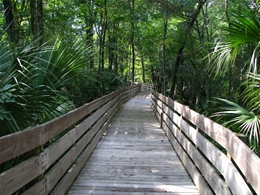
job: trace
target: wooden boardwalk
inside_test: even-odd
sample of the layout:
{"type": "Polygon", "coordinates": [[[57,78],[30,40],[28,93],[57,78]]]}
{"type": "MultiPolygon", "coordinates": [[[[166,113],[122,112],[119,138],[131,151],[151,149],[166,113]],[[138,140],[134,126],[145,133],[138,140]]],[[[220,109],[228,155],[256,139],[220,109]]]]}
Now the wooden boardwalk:
{"type": "Polygon", "coordinates": [[[100,194],[104,195],[109,194],[118,194],[122,195],[127,194],[161,194],[198,195],[199,193],[197,189],[187,173],[160,126],[149,105],[149,95],[141,93],[123,105],[114,119],[105,136],[104,136],[73,184],[68,193],[70,195],[95,194],[100,194]]]}

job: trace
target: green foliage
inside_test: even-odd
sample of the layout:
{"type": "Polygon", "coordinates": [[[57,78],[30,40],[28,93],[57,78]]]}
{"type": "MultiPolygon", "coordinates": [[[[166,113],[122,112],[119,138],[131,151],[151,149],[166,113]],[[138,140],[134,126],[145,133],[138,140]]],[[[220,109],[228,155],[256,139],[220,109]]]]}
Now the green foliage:
{"type": "Polygon", "coordinates": [[[107,71],[105,71],[99,74],[94,72],[87,69],[83,69],[78,75],[75,79],[73,79],[69,86],[67,88],[68,93],[70,94],[69,98],[74,102],[76,107],[78,107],[84,104],[84,103],[92,101],[104,95],[114,91],[121,87],[123,87],[125,83],[125,81],[123,77],[115,73],[107,71]]]}
{"type": "Polygon", "coordinates": [[[217,98],[216,97],[216,101],[219,106],[220,104],[219,110],[222,110],[218,112],[217,112],[212,116],[214,117],[218,117],[219,120],[223,120],[225,125],[230,128],[234,130],[249,136],[250,144],[252,149],[256,151],[260,151],[260,115],[254,112],[244,108],[235,103],[225,99],[217,98]],[[236,129],[237,126],[240,130],[236,129]]]}
{"type": "Polygon", "coordinates": [[[228,71],[230,66],[234,66],[236,63],[237,57],[241,54],[245,53],[245,46],[249,46],[251,54],[250,66],[247,66],[247,71],[256,70],[256,59],[259,54],[260,29],[260,25],[258,17],[254,10],[246,5],[242,8],[238,9],[231,9],[230,14],[233,18],[230,22],[229,27],[224,28],[225,34],[224,42],[222,41],[217,42],[214,50],[211,54],[210,58],[213,65],[212,69],[216,71],[216,74],[223,74],[228,71]]]}
{"type": "Polygon", "coordinates": [[[61,40],[57,40],[51,48],[47,44],[41,47],[36,46],[37,42],[21,48],[16,48],[16,51],[11,50],[7,43],[3,42],[1,45],[0,53],[1,57],[0,64],[0,89],[1,93],[0,100],[0,136],[21,130],[27,127],[42,123],[70,110],[74,107],[72,103],[68,101],[65,88],[85,65],[85,61],[82,57],[84,51],[81,44],[76,41],[70,46],[62,45],[61,40]]]}
{"type": "Polygon", "coordinates": [[[30,4],[26,1],[12,1],[13,6],[16,35],[19,40],[18,45],[9,43],[5,40],[9,31],[5,32],[6,28],[3,3],[0,3],[0,25],[2,40],[0,44],[0,122],[2,135],[6,134],[9,130],[13,132],[48,120],[68,110],[95,99],[116,89],[121,86],[130,79],[132,59],[131,46],[135,48],[135,81],[142,82],[144,74],[146,81],[154,82],[156,89],[169,93],[173,82],[173,75],[178,52],[180,47],[185,43],[176,77],[175,99],[201,112],[207,113],[211,112],[207,102],[211,97],[226,97],[239,102],[240,106],[259,115],[259,72],[258,68],[259,54],[259,1],[244,0],[234,1],[223,1],[219,0],[207,1],[203,6],[192,27],[187,32],[187,27],[190,23],[201,0],[174,0],[170,1],[156,0],[134,0],[135,8],[131,9],[131,1],[117,0],[106,1],[102,0],[93,1],[89,0],[50,0],[45,2],[43,6],[44,32],[43,39],[48,42],[38,48],[39,43],[33,43],[30,4]],[[221,77],[212,77],[207,67],[209,63],[212,72],[221,77]],[[58,36],[63,36],[63,40],[55,40],[58,36]],[[135,39],[130,39],[133,34],[135,39]]]}
{"type": "Polygon", "coordinates": [[[260,104],[259,97],[260,93],[259,86],[260,82],[258,65],[260,36],[260,26],[258,13],[254,9],[246,5],[237,9],[232,9],[231,16],[233,17],[230,23],[229,27],[225,28],[226,34],[226,38],[224,42],[216,44],[215,49],[211,56],[216,74],[222,74],[227,72],[231,67],[237,63],[238,58],[242,59],[241,55],[247,58],[244,63],[245,69],[247,73],[245,76],[245,80],[242,86],[245,90],[241,95],[241,99],[244,105],[244,108],[236,103],[223,99],[218,99],[218,101],[222,103],[223,107],[219,108],[220,111],[214,115],[224,120],[226,125],[234,126],[239,125],[240,132],[250,136],[249,137],[251,147],[258,152],[260,148],[260,114],[259,110],[260,104]],[[249,49],[249,52],[245,52],[245,49],[249,49]]]}
{"type": "Polygon", "coordinates": [[[249,73],[245,82],[244,83],[244,84],[246,87],[242,95],[243,95],[243,101],[246,102],[249,109],[259,114],[260,114],[260,76],[259,74],[249,73]]]}

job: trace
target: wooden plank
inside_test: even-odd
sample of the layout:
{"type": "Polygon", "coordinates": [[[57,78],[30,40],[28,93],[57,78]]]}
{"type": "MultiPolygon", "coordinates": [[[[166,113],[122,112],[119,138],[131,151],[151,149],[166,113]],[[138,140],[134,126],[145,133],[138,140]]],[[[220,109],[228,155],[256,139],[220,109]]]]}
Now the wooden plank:
{"type": "MultiPolygon", "coordinates": [[[[64,194],[75,178],[77,176],[78,172],[85,163],[89,156],[92,152],[101,138],[104,132],[107,128],[109,124],[109,121],[107,121],[119,105],[115,104],[109,109],[109,110],[106,115],[104,115],[99,119],[99,123],[97,123],[93,126],[91,130],[92,134],[90,135],[85,135],[86,139],[92,138],[95,134],[95,138],[91,141],[89,146],[84,151],[82,155],[80,156],[84,155],[83,161],[78,161],[76,166],[73,165],[71,166],[75,168],[71,168],[58,185],[59,186],[55,189],[54,194],[64,194]],[[71,172],[75,172],[76,173],[71,173],[71,172]],[[66,186],[66,187],[63,186],[67,185],[66,186]]],[[[89,142],[83,138],[81,142],[85,144],[88,144],[89,142]]],[[[77,148],[76,151],[80,151],[82,150],[77,148]]],[[[53,185],[53,183],[52,181],[48,182],[53,185]]],[[[50,188],[55,187],[53,186],[50,188]]],[[[80,143],[76,144],[79,145],[79,144],[80,143]]]]}
{"type": "Polygon", "coordinates": [[[1,194],[8,195],[10,195],[18,190],[29,182],[36,178],[38,176],[45,172],[44,163],[45,165],[44,158],[44,153],[42,153],[38,155],[29,159],[14,167],[0,174],[0,188],[1,194]]]}
{"type": "Polygon", "coordinates": [[[45,177],[35,184],[30,188],[21,194],[24,195],[46,195],[48,194],[46,190],[45,182],[45,178],[47,177],[45,177]]]}
{"type": "MultiPolygon", "coordinates": [[[[57,163],[50,173],[48,178],[47,179],[46,183],[48,191],[49,190],[51,190],[55,185],[63,176],[72,165],[73,165],[80,154],[89,143],[94,141],[91,141],[103,125],[106,120],[107,122],[107,120],[109,116],[108,115],[104,115],[99,119],[99,123],[97,123],[92,127],[90,131],[88,131],[86,135],[84,135],[82,139],[67,153],[59,163],[57,163]]],[[[84,150],[88,150],[89,146],[87,146],[88,147],[84,150]]],[[[90,148],[90,149],[92,153],[92,148],[90,148]]]]}
{"type": "Polygon", "coordinates": [[[89,157],[97,145],[102,136],[104,132],[107,128],[109,123],[106,124],[106,125],[102,127],[101,131],[97,134],[88,147],[88,149],[84,151],[77,161],[71,168],[63,178],[56,188],[54,189],[53,194],[54,195],[64,195],[69,188],[72,183],[77,176],[80,171],[87,161],[89,157]]]}
{"type": "Polygon", "coordinates": [[[90,103],[86,104],[79,108],[53,120],[44,124],[31,128],[25,130],[17,133],[0,137],[0,146],[1,150],[0,155],[0,164],[9,160],[24,153],[34,149],[42,145],[48,141],[53,137],[64,130],[72,125],[85,116],[92,112],[99,107],[104,103],[108,101],[112,98],[117,96],[122,90],[119,90],[115,92],[94,101],[90,103]]]}
{"type": "Polygon", "coordinates": [[[215,170],[201,154],[191,143],[182,133],[172,122],[168,117],[165,117],[164,120],[166,125],[170,132],[165,133],[169,136],[172,133],[181,145],[200,171],[213,190],[215,194],[228,195],[232,194],[231,193],[226,183],[222,180],[220,176],[215,170]]]}
{"type": "MultiPolygon", "coordinates": [[[[111,182],[101,183],[97,180],[93,180],[95,181],[91,181],[86,185],[81,186],[79,185],[77,186],[81,187],[79,191],[90,189],[94,187],[96,189],[100,190],[106,188],[107,192],[113,193],[114,191],[121,192],[129,192],[127,193],[131,194],[134,192],[143,192],[143,194],[147,193],[148,192],[165,193],[169,194],[174,193],[176,194],[183,193],[185,194],[194,193],[198,194],[195,187],[188,187],[184,184],[186,183],[175,182],[166,184],[162,182],[151,182],[153,183],[139,181],[141,182],[137,183],[131,183],[111,182]]],[[[73,191],[76,191],[75,187],[73,191]]],[[[72,193],[67,193],[70,194],[72,193]]]]}
{"type": "Polygon", "coordinates": [[[213,195],[212,191],[210,189],[204,179],[188,156],[171,132],[171,131],[165,123],[163,123],[163,128],[166,134],[178,155],[180,159],[186,168],[193,181],[199,190],[201,194],[209,195],[213,195]]]}
{"type": "Polygon", "coordinates": [[[111,99],[119,94],[119,91],[117,91],[115,92],[93,101],[75,110],[70,112],[67,114],[57,118],[45,124],[45,131],[46,139],[47,141],[60,133],[64,130],[68,128],[84,117],[97,109],[106,103],[106,102],[111,100],[111,99]]]}
{"type": "MultiPolygon", "coordinates": [[[[42,180],[43,181],[39,182],[34,186],[25,192],[25,194],[37,194],[42,193],[44,187],[44,193],[47,194],[50,192],[64,174],[65,174],[70,167],[71,165],[81,152],[81,151],[90,141],[100,127],[99,123],[98,123],[92,127],[91,131],[88,131],[86,135],[75,146],[55,165],[55,167],[50,170],[45,176],[42,180]],[[71,162],[71,164],[69,163],[67,162],[71,162]]],[[[104,119],[100,121],[101,123],[107,120],[117,106],[117,104],[113,104],[117,101],[118,98],[114,98],[116,99],[107,104],[108,106],[98,110],[103,110],[100,112],[101,111],[94,112],[99,114],[93,114],[94,118],[98,118],[97,116],[101,116],[109,107],[108,113],[108,115],[103,117],[104,119]],[[113,107],[109,108],[111,106],[113,107]]],[[[58,151],[60,150],[55,148],[57,148],[57,144],[53,144],[53,145],[46,149],[44,152],[51,160],[50,160],[47,168],[49,167],[56,158],[56,157],[51,156],[56,150],[58,151]]],[[[69,132],[67,138],[63,139],[62,137],[64,144],[67,141],[72,143],[67,144],[70,145],[78,138],[73,137],[75,138],[71,141],[70,140],[69,132]]],[[[90,120],[87,119],[82,123],[90,126],[86,127],[89,128],[95,121],[90,122],[90,125],[85,122],[90,120]]],[[[58,147],[63,150],[67,147],[63,144],[62,144],[58,147]]],[[[80,134],[76,136],[81,136],[82,132],[80,134]]],[[[92,116],[88,118],[93,119],[92,116]]],[[[76,127],[75,132],[78,131],[76,127]]],[[[71,170],[70,170],[67,172],[71,172],[71,170]]]]}
{"type": "Polygon", "coordinates": [[[8,135],[1,137],[0,138],[0,149],[1,147],[0,156],[0,164],[1,164],[15,157],[34,149],[38,147],[43,144],[44,137],[43,132],[44,127],[45,126],[41,125],[34,128],[29,128],[23,131],[8,135]]]}
{"type": "Polygon", "coordinates": [[[252,194],[250,190],[245,182],[236,168],[227,156],[223,153],[215,146],[185,121],[181,117],[176,114],[174,114],[173,121],[194,143],[200,150],[212,163],[219,171],[224,177],[227,183],[233,194],[252,194]],[[232,177],[229,176],[232,175],[232,177]]]}
{"type": "MultiPolygon", "coordinates": [[[[176,194],[199,194],[198,191],[179,160],[173,150],[168,149],[172,147],[166,137],[162,139],[155,139],[159,131],[163,132],[159,127],[158,123],[151,110],[146,109],[149,104],[147,97],[141,94],[124,104],[111,125],[104,138],[102,139],[77,178],[68,194],[86,193],[89,192],[96,193],[90,189],[97,189],[98,193],[108,194],[123,193],[128,192],[128,194],[137,193],[154,193],[159,194],[163,193],[176,194]],[[109,142],[111,140],[115,141],[109,142]]],[[[62,194],[66,188],[66,184],[69,179],[60,184],[55,192],[62,194]]],[[[78,169],[74,165],[74,169],[78,169]]]]}
{"type": "MultiPolygon", "coordinates": [[[[119,99],[117,98],[114,99],[96,111],[94,113],[75,128],[74,128],[50,146],[45,151],[48,155],[48,163],[47,168],[53,164],[62,154],[74,144],[75,144],[78,139],[87,131],[88,131],[91,126],[98,120],[99,120],[102,115],[104,115],[111,106],[112,105],[119,99]],[[56,154],[54,155],[51,154],[56,154]]],[[[91,134],[93,131],[93,129],[91,129],[91,134]]],[[[99,121],[100,125],[102,121],[99,121]]],[[[89,136],[90,133],[86,134],[89,136]]]]}
{"type": "MultiPolygon", "coordinates": [[[[102,123],[96,123],[91,129],[98,129],[108,125],[107,118],[111,118],[110,114],[113,115],[118,110],[117,106],[121,103],[121,95],[125,90],[129,94],[134,94],[140,89],[137,87],[127,87],[129,88],[121,89],[94,101],[64,115],[42,125],[24,130],[24,131],[9,135],[0,138],[0,145],[1,149],[0,156],[0,163],[5,162],[15,157],[32,150],[46,143],[54,136],[58,134],[106,103],[108,103],[81,124],[72,129],[68,134],[64,136],[40,154],[29,159],[23,162],[17,166],[0,174],[0,189],[6,194],[14,192],[28,183],[38,176],[42,174],[69,148],[73,145],[78,138],[82,136],[87,129],[94,124],[96,120],[103,115],[103,117],[98,121],[102,123]],[[11,186],[15,184],[15,188],[11,186]],[[84,124],[85,130],[83,127],[84,124]]],[[[43,179],[27,191],[28,193],[35,194],[47,193],[50,189],[46,189],[47,184],[46,183],[47,177],[52,178],[50,174],[54,172],[48,172],[43,179]]],[[[65,162],[73,161],[72,153],[67,153],[64,157],[68,154],[67,159],[63,162],[59,168],[60,172],[54,171],[56,174],[55,179],[59,180],[58,176],[66,167],[65,162]]]]}
{"type": "Polygon", "coordinates": [[[250,183],[256,192],[256,193],[260,194],[260,180],[258,179],[260,172],[260,158],[256,155],[232,132],[228,129],[199,114],[185,106],[182,105],[166,97],[164,97],[155,93],[157,97],[158,95],[162,99],[164,99],[165,103],[169,105],[173,109],[184,116],[187,119],[194,123],[200,129],[206,133],[226,149],[233,159],[240,170],[247,179],[247,182],[250,183]],[[248,163],[248,159],[250,159],[250,163],[248,163]]]}
{"type": "MultiPolygon", "coordinates": [[[[70,154],[67,154],[60,163],[57,164],[51,171],[47,173],[43,179],[25,192],[24,194],[32,195],[37,194],[48,194],[48,192],[52,190],[61,176],[57,176],[57,174],[63,175],[63,174],[68,171],[65,170],[70,170],[67,172],[71,173],[71,170],[73,170],[73,168],[70,169],[68,168],[70,167],[65,165],[67,164],[63,162],[69,162],[69,160],[74,158],[70,156],[73,154],[76,156],[78,156],[80,149],[81,151],[80,146],[79,148],[80,143],[76,143],[78,144],[71,150],[70,154]]],[[[82,138],[81,145],[85,145],[89,142],[88,140],[92,138],[91,132],[93,134],[94,130],[92,129],[93,131],[90,131],[82,138]]],[[[53,154],[54,150],[53,149],[54,145],[53,145],[46,149],[44,153],[49,156],[51,156],[48,154],[53,154]]],[[[116,111],[117,104],[115,104],[108,110],[109,115],[113,114],[112,111],[116,111]]],[[[84,123],[85,124],[87,125],[86,121],[88,121],[88,119],[86,119],[84,123]]],[[[117,101],[117,97],[116,100],[111,102],[113,103],[112,104],[117,101]]],[[[92,119],[92,116],[88,118],[92,119]]],[[[94,122],[92,122],[91,126],[94,122]]],[[[49,162],[49,164],[53,164],[51,163],[49,162]]],[[[74,130],[77,131],[77,129],[74,130]]],[[[91,153],[91,151],[88,152],[91,153]]]]}

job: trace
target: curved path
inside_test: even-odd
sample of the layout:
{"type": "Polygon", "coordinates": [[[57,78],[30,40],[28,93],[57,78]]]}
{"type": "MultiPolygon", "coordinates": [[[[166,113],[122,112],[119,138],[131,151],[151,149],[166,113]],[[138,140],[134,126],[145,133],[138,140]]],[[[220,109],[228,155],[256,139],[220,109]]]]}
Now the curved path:
{"type": "Polygon", "coordinates": [[[198,195],[199,193],[186,171],[172,147],[154,114],[151,109],[149,103],[149,94],[141,93],[123,105],[113,120],[106,134],[101,140],[99,144],[90,157],[87,163],[69,190],[68,195],[98,194],[103,195],[112,195],[116,194],[120,195],[131,194],[153,194],[198,195]]]}

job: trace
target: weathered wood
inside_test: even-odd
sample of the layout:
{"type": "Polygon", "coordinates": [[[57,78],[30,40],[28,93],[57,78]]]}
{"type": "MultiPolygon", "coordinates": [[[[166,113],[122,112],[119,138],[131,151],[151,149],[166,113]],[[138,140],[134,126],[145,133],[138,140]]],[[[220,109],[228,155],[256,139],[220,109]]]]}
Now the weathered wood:
{"type": "Polygon", "coordinates": [[[195,184],[199,190],[201,194],[210,195],[214,194],[212,192],[205,181],[204,180],[202,176],[196,168],[196,167],[192,162],[188,156],[183,149],[181,145],[181,144],[178,143],[176,139],[173,135],[171,131],[165,123],[165,120],[163,123],[163,128],[169,140],[173,146],[179,157],[186,168],[189,174],[193,180],[195,184]]]}
{"type": "Polygon", "coordinates": [[[74,124],[81,119],[97,109],[106,103],[111,99],[119,94],[119,91],[117,91],[96,100],[90,103],[85,105],[78,109],[51,121],[45,124],[45,129],[46,139],[48,140],[60,133],[69,127],[74,124]]]}
{"type": "Polygon", "coordinates": [[[103,97],[96,100],[90,103],[86,104],[79,108],[53,120],[42,125],[36,127],[30,128],[20,132],[13,134],[0,137],[0,146],[1,150],[0,155],[0,164],[9,160],[24,153],[34,149],[42,145],[48,141],[53,137],[64,130],[68,128],[74,124],[85,116],[86,116],[108,101],[112,98],[117,96],[121,91],[120,89],[119,91],[115,92],[103,97]]]}
{"type": "MultiPolygon", "coordinates": [[[[232,194],[231,193],[226,183],[222,180],[220,176],[216,171],[208,162],[189,140],[184,136],[183,136],[182,132],[178,129],[168,117],[165,117],[164,119],[167,126],[167,128],[171,132],[167,132],[168,137],[172,135],[169,133],[172,133],[189,156],[196,165],[199,170],[205,178],[208,183],[213,190],[215,194],[228,195],[232,194]]],[[[164,126],[165,130],[166,126],[164,126]]]]}
{"type": "MultiPolygon", "coordinates": [[[[107,128],[110,121],[108,121],[111,116],[115,110],[118,106],[118,102],[116,100],[118,99],[115,99],[108,104],[104,107],[105,109],[103,113],[107,112],[107,114],[103,115],[98,121],[91,129],[83,138],[80,142],[84,145],[88,145],[87,147],[83,152],[81,156],[83,155],[84,156],[82,161],[77,160],[76,164],[77,170],[75,167],[76,172],[78,173],[84,165],[90,154],[91,154],[101,138],[104,132],[107,128]],[[108,109],[107,111],[108,107],[112,107],[109,110],[108,109]],[[117,102],[116,104],[113,103],[117,102]],[[89,141],[90,143],[88,146],[89,141]]],[[[71,184],[77,175],[76,173],[70,174],[70,173],[73,168],[69,168],[71,169],[67,173],[62,180],[54,190],[54,194],[64,194],[71,184]]],[[[80,151],[81,154],[82,149],[76,148],[75,151],[80,151]]],[[[52,181],[48,182],[53,185],[52,181]]],[[[79,154],[76,154],[77,158],[78,158],[79,154]]],[[[76,158],[72,161],[75,162],[76,158]]],[[[78,146],[81,143],[77,143],[78,146]]]]}
{"type": "Polygon", "coordinates": [[[224,177],[226,182],[231,190],[233,194],[252,194],[252,193],[242,177],[234,165],[228,157],[209,141],[186,122],[180,117],[177,120],[177,116],[175,121],[177,125],[179,123],[180,127],[185,134],[191,139],[200,150],[212,163],[219,171],[224,177]]]}
{"type": "Polygon", "coordinates": [[[49,147],[45,148],[43,152],[0,174],[0,191],[7,195],[11,194],[15,192],[26,185],[31,182],[32,186],[22,194],[48,194],[57,183],[60,187],[59,181],[63,181],[64,176],[72,181],[78,175],[73,172],[73,177],[67,177],[67,173],[71,171],[71,166],[73,167],[82,154],[91,153],[97,144],[99,140],[110,123],[112,118],[118,110],[122,102],[122,93],[126,96],[132,96],[139,90],[139,86],[134,86],[121,89],[85,105],[69,113],[39,126],[32,128],[10,135],[5,136],[0,138],[0,145],[1,149],[0,154],[0,162],[2,163],[7,161],[20,155],[31,151],[38,147],[42,147],[46,143],[52,138],[65,130],[69,130],[70,131],[52,143],[49,147]],[[32,181],[39,176],[41,176],[40,180],[34,184],[30,181],[32,181]],[[84,120],[79,124],[73,128],[72,128],[79,120],[84,120]],[[92,139],[98,134],[98,139],[96,138],[92,139]]]}
{"type": "Polygon", "coordinates": [[[44,129],[44,125],[41,125],[34,128],[29,128],[21,132],[18,132],[13,134],[0,137],[0,150],[1,148],[0,157],[0,164],[1,164],[11,159],[24,153],[34,149],[42,145],[43,144],[44,134],[43,135],[44,129]]]}
{"type": "Polygon", "coordinates": [[[11,169],[0,174],[0,184],[1,194],[5,194],[5,195],[14,193],[26,184],[35,178],[43,173],[44,173],[44,167],[45,161],[44,163],[43,153],[40,154],[25,161],[11,169]]]}
{"type": "Polygon", "coordinates": [[[250,183],[256,192],[256,193],[260,194],[260,182],[259,178],[260,172],[260,161],[259,157],[250,150],[236,135],[236,134],[221,125],[214,122],[208,118],[190,109],[186,106],[181,105],[181,104],[161,95],[157,94],[160,99],[164,100],[169,107],[181,114],[181,115],[194,124],[201,130],[208,134],[212,138],[225,148],[241,171],[246,178],[248,183],[250,183]]]}
{"type": "MultiPolygon", "coordinates": [[[[166,194],[200,194],[185,170],[177,156],[173,150],[163,131],[159,128],[159,124],[149,108],[149,101],[145,96],[141,94],[132,99],[121,107],[122,108],[114,119],[106,134],[92,154],[68,193],[69,194],[86,194],[90,193],[99,194],[119,194],[128,192],[128,194],[137,193],[166,194]]],[[[61,189],[66,186],[60,186],[59,189],[61,189]]]]}
{"type": "MultiPolygon", "coordinates": [[[[228,129],[218,124],[188,108],[187,106],[184,106],[158,93],[154,92],[155,96],[154,95],[151,103],[157,113],[157,114],[163,111],[168,107],[172,109],[173,111],[178,113],[178,115],[170,114],[169,118],[174,119],[180,115],[194,124],[198,128],[206,133],[217,142],[225,148],[230,155],[232,159],[236,164],[236,165],[246,178],[248,183],[250,183],[256,192],[259,193],[260,185],[260,181],[258,178],[260,174],[260,160],[237,136],[228,129]]],[[[239,185],[240,179],[245,185],[245,182],[240,178],[244,177],[239,176],[238,178],[234,176],[236,179],[232,181],[235,178],[229,178],[229,184],[233,191],[237,190],[240,195],[243,191],[239,191],[239,187],[243,189],[242,185],[243,184],[239,185]]],[[[238,173],[235,169],[235,166],[231,165],[231,161],[223,160],[227,163],[234,168],[223,168],[221,164],[217,161],[215,162],[220,164],[218,167],[222,173],[224,172],[226,179],[229,177],[231,169],[238,175],[238,173]]],[[[179,126],[185,122],[180,116],[179,119],[174,123],[178,123],[179,126]]],[[[246,194],[251,194],[246,184],[244,192],[246,194]]],[[[188,123],[181,128],[187,129],[188,123]]],[[[204,149],[208,146],[204,145],[199,146],[204,149]]],[[[196,131],[194,128],[192,131],[188,129],[188,132],[196,131]]],[[[204,141],[200,140],[200,143],[205,143],[204,141]]],[[[196,135],[194,139],[198,141],[196,135]]],[[[211,158],[216,155],[211,154],[211,158]]],[[[190,134],[190,136],[194,136],[195,134],[190,134]]],[[[221,156],[226,159],[222,154],[221,156]]]]}
{"type": "MultiPolygon", "coordinates": [[[[203,136],[186,122],[182,119],[182,117],[172,112],[171,114],[171,118],[175,124],[179,127],[186,136],[193,141],[193,142],[203,153],[220,172],[224,177],[231,190],[234,194],[251,194],[251,193],[247,185],[235,167],[227,156],[225,155],[217,148],[203,136]],[[232,175],[232,177],[229,176],[232,175]]],[[[183,135],[180,135],[180,140],[185,139],[183,135]]],[[[166,113],[170,113],[170,110],[166,109],[166,113]]],[[[165,121],[166,119],[168,117],[165,117],[165,121]]],[[[173,126],[173,123],[170,125],[173,126]]]]}
{"type": "Polygon", "coordinates": [[[74,180],[78,175],[80,171],[87,161],[89,157],[96,147],[103,134],[106,130],[109,124],[110,123],[106,123],[102,128],[96,135],[90,144],[87,148],[78,159],[76,162],[63,178],[56,188],[54,190],[53,195],[61,195],[65,194],[74,180]],[[73,172],[72,174],[70,173],[73,172]]]}
{"type": "MultiPolygon", "coordinates": [[[[47,168],[65,151],[86,131],[99,119],[99,123],[96,123],[82,138],[55,166],[49,171],[45,177],[40,183],[45,183],[45,193],[47,194],[56,184],[59,180],[67,171],[77,158],[86,145],[90,142],[92,138],[108,118],[114,111],[118,104],[115,104],[115,102],[118,102],[118,98],[114,98],[114,99],[98,110],[91,116],[84,121],[78,126],[85,126],[85,130],[78,132],[78,127],[73,129],[44,151],[45,155],[49,156],[48,160],[49,159],[47,168]],[[109,112],[109,114],[105,116],[104,113],[106,113],[109,112]],[[53,156],[54,152],[58,156],[53,156]]],[[[33,194],[37,190],[32,188],[42,189],[42,185],[38,184],[28,190],[27,194],[33,194]]]]}

